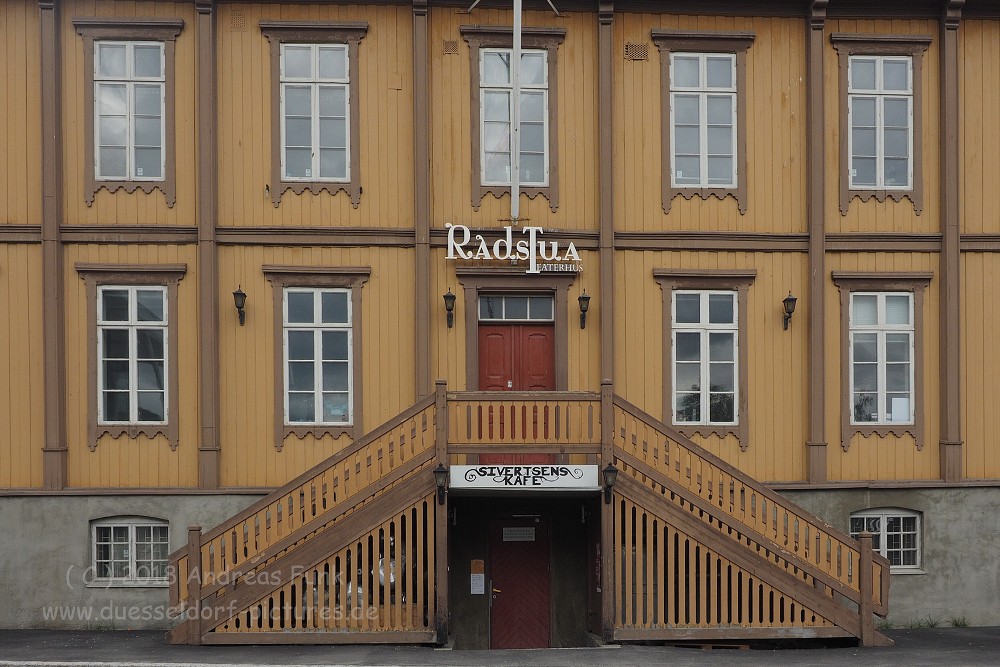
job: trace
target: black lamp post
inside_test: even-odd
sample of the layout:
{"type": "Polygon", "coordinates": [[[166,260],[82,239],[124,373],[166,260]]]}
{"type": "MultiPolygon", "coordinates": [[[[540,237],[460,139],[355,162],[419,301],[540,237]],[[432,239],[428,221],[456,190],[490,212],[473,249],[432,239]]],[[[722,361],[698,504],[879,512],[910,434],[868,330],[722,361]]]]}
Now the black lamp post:
{"type": "Polygon", "coordinates": [[[437,489],[437,495],[438,503],[442,506],[445,502],[449,471],[443,464],[439,464],[433,471],[435,482],[437,489]]]}
{"type": "Polygon", "coordinates": [[[454,323],[454,312],[456,300],[456,296],[449,287],[448,292],[443,295],[443,298],[447,314],[447,324],[448,328],[452,328],[454,323]]]}
{"type": "Polygon", "coordinates": [[[619,471],[611,462],[603,469],[604,487],[604,496],[606,504],[611,504],[613,497],[613,488],[616,482],[619,471]]]}
{"type": "Polygon", "coordinates": [[[580,317],[580,325],[581,329],[585,329],[586,315],[589,309],[589,305],[591,297],[587,295],[585,289],[578,299],[581,314],[580,317]]]}
{"type": "Polygon", "coordinates": [[[245,307],[247,295],[242,290],[240,285],[237,290],[233,292],[234,302],[238,313],[240,325],[244,327],[245,321],[245,307]]]}
{"type": "Polygon", "coordinates": [[[789,292],[788,296],[784,298],[782,302],[783,310],[783,329],[786,330],[789,328],[789,324],[795,309],[797,298],[795,297],[789,292]]]}

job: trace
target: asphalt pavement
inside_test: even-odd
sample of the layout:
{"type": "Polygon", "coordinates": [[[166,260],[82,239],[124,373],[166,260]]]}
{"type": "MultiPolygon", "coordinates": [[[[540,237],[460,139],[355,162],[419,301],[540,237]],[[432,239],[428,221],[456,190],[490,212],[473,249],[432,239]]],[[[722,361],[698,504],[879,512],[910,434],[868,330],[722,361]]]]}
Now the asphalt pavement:
{"type": "Polygon", "coordinates": [[[703,649],[666,646],[608,646],[594,648],[505,651],[466,651],[407,646],[180,646],[164,644],[164,632],[80,632],[32,630],[0,630],[0,667],[185,667],[197,665],[225,666],[302,665],[358,666],[525,667],[635,667],[653,665],[687,666],[718,665],[737,667],[753,665],[781,666],[844,665],[930,667],[1000,665],[1000,627],[980,628],[893,629],[885,632],[896,642],[894,647],[864,649],[856,647],[834,648],[703,649]]]}

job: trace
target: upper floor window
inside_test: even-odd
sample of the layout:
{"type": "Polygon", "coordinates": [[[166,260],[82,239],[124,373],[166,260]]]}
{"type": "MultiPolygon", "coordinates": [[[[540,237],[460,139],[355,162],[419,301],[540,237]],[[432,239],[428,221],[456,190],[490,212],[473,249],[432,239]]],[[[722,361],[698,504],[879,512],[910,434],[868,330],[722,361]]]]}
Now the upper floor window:
{"type": "Polygon", "coordinates": [[[912,184],[913,89],[912,84],[912,61],[911,57],[881,56],[851,56],[849,62],[849,98],[850,188],[855,189],[869,189],[910,188],[912,184]]]}
{"type": "Polygon", "coordinates": [[[501,321],[528,322],[550,322],[554,320],[554,298],[550,295],[479,295],[479,322],[501,321]]]}
{"type": "Polygon", "coordinates": [[[99,189],[151,192],[159,188],[164,194],[168,207],[175,203],[174,61],[175,41],[184,24],[180,19],[137,19],[79,18],[72,22],[84,40],[85,69],[84,73],[84,122],[85,146],[84,193],[87,204],[91,206],[99,189]]]}
{"type": "Polygon", "coordinates": [[[352,424],[351,380],[352,353],[351,306],[350,289],[285,288],[284,304],[285,388],[285,416],[287,424],[352,424]]]}
{"type": "Polygon", "coordinates": [[[516,116],[520,143],[519,158],[519,185],[521,194],[531,198],[540,194],[546,197],[553,212],[558,208],[558,163],[556,150],[557,122],[556,60],[558,47],[565,35],[565,29],[526,27],[522,34],[522,48],[519,72],[520,99],[514,100],[512,72],[512,34],[510,29],[485,26],[461,26],[461,32],[471,48],[471,86],[478,99],[471,104],[472,190],[472,207],[478,211],[486,193],[498,198],[511,191],[513,161],[511,135],[516,116]]]}
{"type": "Polygon", "coordinates": [[[150,519],[133,519],[123,518],[96,521],[92,523],[92,563],[94,581],[112,585],[160,585],[166,583],[169,548],[169,527],[166,522],[150,519]]]}
{"type": "Polygon", "coordinates": [[[734,424],[738,421],[737,398],[738,318],[736,291],[685,291],[675,290],[673,294],[672,322],[673,352],[674,424],[734,424]]]}
{"type": "Polygon", "coordinates": [[[314,22],[261,20],[259,24],[262,34],[270,41],[272,94],[271,113],[271,181],[268,188],[273,205],[278,206],[284,193],[290,190],[299,196],[307,191],[316,196],[325,191],[333,195],[343,190],[350,197],[352,206],[358,208],[361,196],[360,161],[359,46],[368,29],[366,22],[314,22]]]}
{"type": "Polygon", "coordinates": [[[920,566],[921,532],[920,513],[902,509],[885,508],[860,511],[852,513],[850,519],[850,536],[856,539],[861,532],[868,532],[872,534],[872,549],[888,560],[893,571],[917,570],[920,566]]]}
{"type": "Polygon", "coordinates": [[[855,292],[851,294],[850,324],[852,424],[870,423],[881,424],[913,422],[913,353],[914,349],[913,294],[904,292],[855,292]]]}
{"type": "Polygon", "coordinates": [[[283,178],[287,180],[328,181],[350,181],[349,138],[349,53],[346,45],[318,44],[281,44],[281,94],[282,148],[281,166],[283,178]]]}
{"type": "Polygon", "coordinates": [[[97,147],[96,178],[100,180],[162,180],[164,172],[164,46],[158,42],[102,42],[96,42],[95,72],[96,136],[97,147]]]}
{"type": "Polygon", "coordinates": [[[98,405],[98,420],[100,424],[162,424],[166,422],[168,409],[167,390],[167,290],[160,286],[103,286],[98,291],[98,390],[100,394],[98,405]]]}
{"type": "Polygon", "coordinates": [[[665,213],[669,213],[674,198],[679,194],[685,198],[734,197],[742,214],[747,208],[746,147],[746,56],[755,36],[752,32],[718,32],[653,29],[652,37],[660,52],[662,110],[662,205],[665,213]]]}
{"type": "Polygon", "coordinates": [[[905,197],[910,199],[917,214],[921,214],[923,201],[922,164],[922,56],[932,39],[924,35],[889,35],[834,33],[830,36],[839,58],[840,127],[840,210],[846,216],[853,199],[885,201],[888,197],[899,203],[905,197]]]}
{"type": "Polygon", "coordinates": [[[520,145],[520,183],[544,187],[548,182],[548,89],[546,52],[540,50],[524,51],[521,55],[519,102],[514,100],[511,64],[512,50],[491,48],[480,50],[481,154],[481,177],[483,185],[510,185],[512,180],[512,121],[517,111],[520,145]]]}
{"type": "Polygon", "coordinates": [[[736,59],[734,54],[672,53],[670,60],[670,85],[671,177],[674,187],[723,188],[734,188],[737,182],[736,165],[736,120],[737,116],[736,59]]]}

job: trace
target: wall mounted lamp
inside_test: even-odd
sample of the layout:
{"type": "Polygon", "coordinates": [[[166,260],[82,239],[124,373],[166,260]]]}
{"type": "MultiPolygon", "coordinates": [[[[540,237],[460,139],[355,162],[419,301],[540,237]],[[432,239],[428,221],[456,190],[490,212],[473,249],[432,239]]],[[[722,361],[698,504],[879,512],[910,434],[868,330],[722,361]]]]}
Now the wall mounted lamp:
{"type": "Polygon", "coordinates": [[[578,299],[581,314],[580,317],[580,325],[581,329],[585,329],[586,315],[589,309],[589,304],[591,297],[587,295],[585,289],[578,299]]]}
{"type": "Polygon", "coordinates": [[[237,290],[233,292],[233,296],[236,309],[238,313],[240,325],[244,327],[245,321],[245,307],[247,295],[242,290],[240,285],[237,290]]]}
{"type": "Polygon", "coordinates": [[[784,298],[782,302],[783,312],[783,329],[786,330],[789,328],[789,324],[795,309],[797,298],[795,297],[789,292],[788,296],[784,298]]]}
{"type": "Polygon", "coordinates": [[[611,504],[613,497],[613,488],[616,483],[619,470],[611,462],[602,470],[604,481],[604,498],[606,504],[611,504]]]}
{"type": "Polygon", "coordinates": [[[447,468],[442,464],[439,463],[437,467],[433,471],[437,493],[438,504],[443,505],[445,502],[449,472],[447,468]]]}
{"type": "Polygon", "coordinates": [[[443,295],[443,298],[447,314],[447,324],[448,328],[452,328],[454,324],[454,312],[456,300],[456,296],[449,287],[448,292],[443,295]]]}

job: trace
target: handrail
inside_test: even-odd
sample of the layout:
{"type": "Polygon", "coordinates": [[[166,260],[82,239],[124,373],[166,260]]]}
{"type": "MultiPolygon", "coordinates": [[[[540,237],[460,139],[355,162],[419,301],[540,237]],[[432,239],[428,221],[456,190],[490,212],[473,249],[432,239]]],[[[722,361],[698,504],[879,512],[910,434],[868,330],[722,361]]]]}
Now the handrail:
{"type": "MultiPolygon", "coordinates": [[[[860,597],[861,591],[860,580],[861,546],[858,541],[822,520],[691,441],[672,428],[616,395],[613,400],[616,409],[614,438],[617,448],[630,454],[683,489],[733,517],[737,522],[753,529],[795,558],[818,567],[845,587],[860,597]],[[639,434],[634,432],[626,438],[625,425],[618,423],[620,414],[628,415],[667,440],[678,452],[658,451],[655,443],[639,442],[639,434]]],[[[888,561],[878,554],[873,554],[872,563],[874,583],[872,593],[873,611],[883,616],[887,613],[888,561]]]]}

